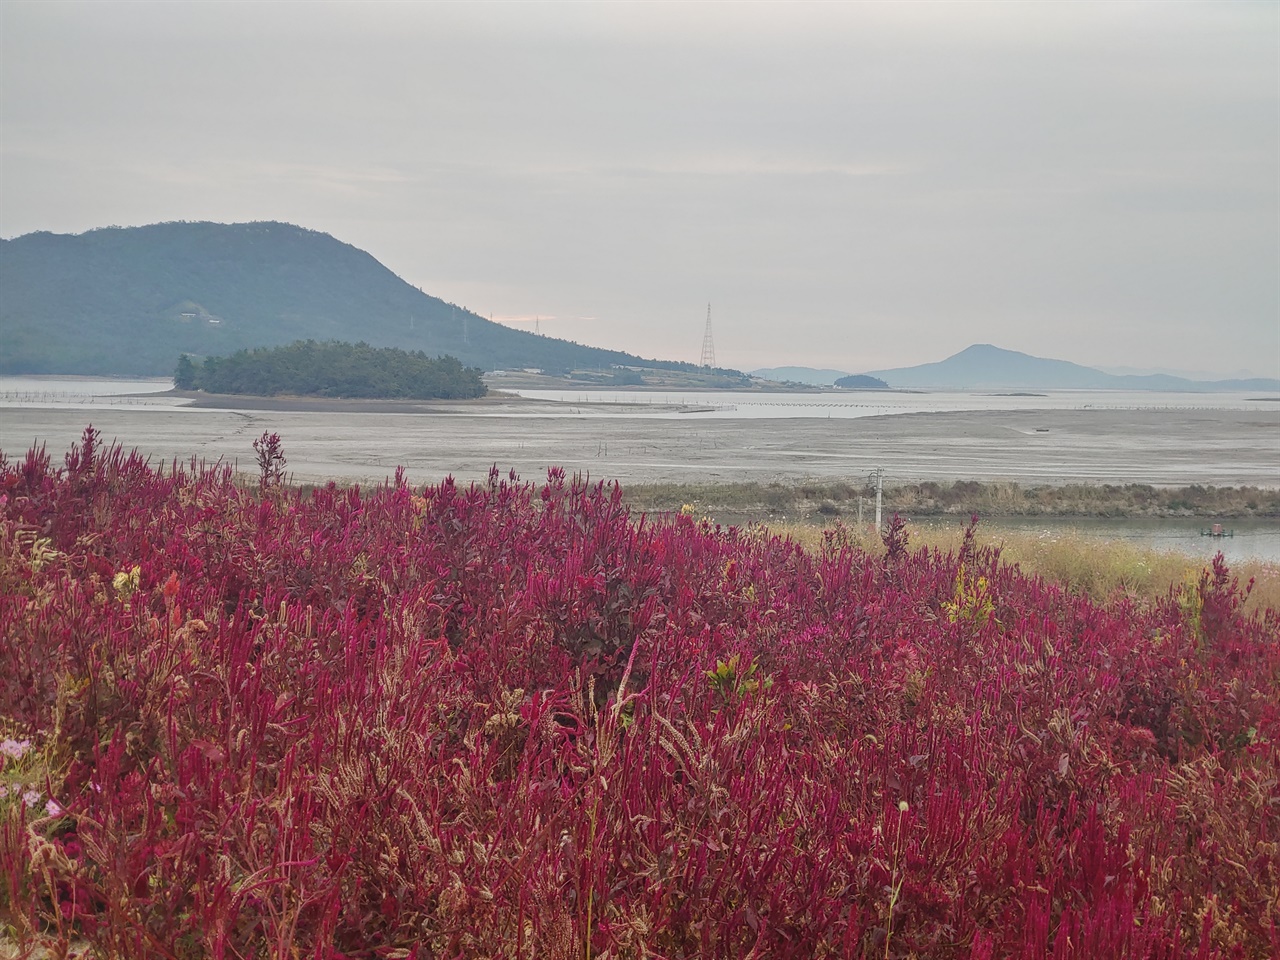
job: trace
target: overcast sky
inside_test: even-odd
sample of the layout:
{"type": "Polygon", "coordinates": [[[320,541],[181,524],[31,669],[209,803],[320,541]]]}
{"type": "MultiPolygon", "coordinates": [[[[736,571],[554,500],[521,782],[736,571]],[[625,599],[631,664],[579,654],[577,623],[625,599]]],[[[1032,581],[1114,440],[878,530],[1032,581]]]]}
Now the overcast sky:
{"type": "Polygon", "coordinates": [[[321,230],[363,249],[425,291],[528,329],[639,354],[698,362],[708,301],[712,304],[717,362],[742,369],[791,364],[856,371],[938,360],[977,341],[1093,365],[1280,376],[1280,3],[784,3],[84,3],[2,0],[0,4],[0,236],[179,220],[282,220],[321,230]]]}

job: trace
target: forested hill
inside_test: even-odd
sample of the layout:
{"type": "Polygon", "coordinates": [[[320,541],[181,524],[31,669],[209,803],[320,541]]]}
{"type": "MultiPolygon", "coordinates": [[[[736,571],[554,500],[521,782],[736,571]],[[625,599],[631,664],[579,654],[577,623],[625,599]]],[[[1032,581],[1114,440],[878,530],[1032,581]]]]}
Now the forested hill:
{"type": "Polygon", "coordinates": [[[351,343],[300,341],[288,346],[239,351],[227,358],[206,357],[202,364],[195,364],[185,355],[179,359],[174,376],[176,388],[226,394],[318,396],[323,397],[396,399],[471,399],[484,396],[487,391],[478,368],[468,368],[452,357],[429,358],[423,353],[351,343]]]}
{"type": "Polygon", "coordinates": [[[463,364],[488,369],[535,367],[551,370],[608,368],[612,363],[690,369],[693,365],[651,361],[507,328],[429,295],[400,279],[371,255],[326,234],[276,222],[232,224],[174,222],[134,228],[104,228],[73,236],[40,232],[0,242],[0,373],[49,373],[99,375],[170,375],[181,354],[224,356],[243,349],[311,340],[365,341],[372,345],[457,357],[463,364]]]}

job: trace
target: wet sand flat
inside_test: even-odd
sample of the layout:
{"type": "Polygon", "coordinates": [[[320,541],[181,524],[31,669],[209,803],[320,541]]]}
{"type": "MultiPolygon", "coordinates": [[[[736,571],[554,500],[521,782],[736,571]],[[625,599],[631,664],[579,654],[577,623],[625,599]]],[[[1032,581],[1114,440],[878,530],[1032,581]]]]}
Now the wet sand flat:
{"type": "Polygon", "coordinates": [[[414,482],[434,482],[450,474],[460,480],[482,479],[493,466],[539,480],[551,466],[624,482],[756,482],[863,477],[880,465],[893,482],[968,479],[1060,484],[1072,482],[1280,486],[1280,411],[1182,410],[1068,410],[926,413],[847,419],[725,419],[628,416],[625,410],[577,416],[558,405],[486,400],[471,408],[465,403],[437,403],[424,410],[391,412],[359,401],[294,402],[244,403],[242,410],[217,407],[167,409],[108,407],[92,410],[8,407],[0,410],[0,450],[13,459],[39,441],[58,459],[90,422],[106,436],[155,460],[221,460],[254,470],[253,440],[267,430],[280,433],[294,480],[381,481],[401,465],[414,482]]]}

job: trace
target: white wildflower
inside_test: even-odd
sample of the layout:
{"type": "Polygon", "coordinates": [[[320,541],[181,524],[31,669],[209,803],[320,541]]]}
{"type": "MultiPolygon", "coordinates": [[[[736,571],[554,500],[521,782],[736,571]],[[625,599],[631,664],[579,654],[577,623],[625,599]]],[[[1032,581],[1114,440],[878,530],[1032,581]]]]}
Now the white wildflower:
{"type": "Polygon", "coordinates": [[[29,739],[19,741],[11,738],[7,738],[0,742],[0,753],[17,760],[22,758],[30,749],[31,743],[29,739]]]}

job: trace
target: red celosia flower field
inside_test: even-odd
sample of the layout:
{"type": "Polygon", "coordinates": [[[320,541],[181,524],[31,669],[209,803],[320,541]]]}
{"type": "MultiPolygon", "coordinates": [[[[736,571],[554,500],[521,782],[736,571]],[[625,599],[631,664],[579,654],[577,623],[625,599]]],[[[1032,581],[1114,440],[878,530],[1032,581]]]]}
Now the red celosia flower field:
{"type": "Polygon", "coordinates": [[[896,524],[874,556],[833,535],[821,552],[684,516],[654,521],[629,515],[616,488],[551,474],[544,485],[494,477],[486,485],[299,490],[280,484],[282,463],[259,450],[264,482],[246,487],[224,467],[157,466],[98,444],[92,432],[56,466],[42,450],[0,462],[0,905],[12,944],[84,941],[105,957],[907,958],[1260,958],[1280,956],[1280,617],[1240,615],[1241,590],[1220,563],[1159,605],[1118,597],[1104,606],[1023,574],[969,541],[957,556],[912,550],[896,524]]]}

